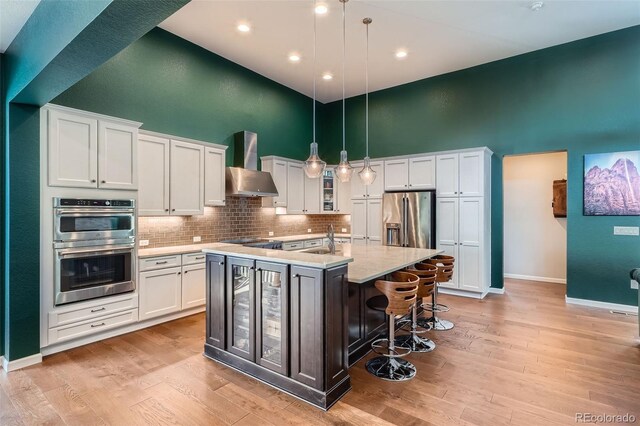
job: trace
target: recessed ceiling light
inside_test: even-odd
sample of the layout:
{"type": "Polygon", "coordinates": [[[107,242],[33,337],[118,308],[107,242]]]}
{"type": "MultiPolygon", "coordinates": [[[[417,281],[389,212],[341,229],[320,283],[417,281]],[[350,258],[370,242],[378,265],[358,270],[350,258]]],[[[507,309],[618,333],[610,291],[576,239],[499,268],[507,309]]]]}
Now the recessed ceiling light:
{"type": "Polygon", "coordinates": [[[532,3],[531,2],[530,9],[533,11],[538,11],[543,8],[544,4],[544,2],[542,1],[536,1],[532,3]]]}
{"type": "Polygon", "coordinates": [[[318,4],[315,8],[314,10],[316,14],[321,15],[323,15],[327,13],[328,11],[328,7],[324,4],[318,4]]]}
{"type": "Polygon", "coordinates": [[[289,56],[289,61],[295,63],[299,62],[301,59],[300,55],[296,53],[291,53],[289,56]]]}
{"type": "Polygon", "coordinates": [[[401,50],[397,50],[395,54],[396,58],[401,59],[402,59],[406,58],[408,54],[406,50],[400,49],[401,50]]]}
{"type": "Polygon", "coordinates": [[[333,75],[332,74],[327,72],[322,75],[322,77],[325,81],[329,81],[333,79],[333,75]]]}
{"type": "Polygon", "coordinates": [[[247,23],[241,23],[237,25],[237,30],[243,33],[247,33],[250,32],[251,28],[247,23]]]}

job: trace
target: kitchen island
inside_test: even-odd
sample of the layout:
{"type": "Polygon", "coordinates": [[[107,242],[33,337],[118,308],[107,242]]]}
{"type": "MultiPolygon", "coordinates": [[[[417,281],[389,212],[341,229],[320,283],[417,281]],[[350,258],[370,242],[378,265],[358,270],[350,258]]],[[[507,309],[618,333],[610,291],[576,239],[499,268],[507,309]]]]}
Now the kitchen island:
{"type": "Polygon", "coordinates": [[[367,343],[380,334],[384,323],[384,313],[365,307],[367,299],[379,294],[373,285],[375,279],[437,254],[435,250],[377,246],[359,246],[343,245],[336,255],[293,252],[247,247],[220,243],[203,250],[207,255],[207,328],[204,352],[206,356],[265,382],[323,409],[327,409],[350,389],[349,366],[368,351],[367,343]]]}

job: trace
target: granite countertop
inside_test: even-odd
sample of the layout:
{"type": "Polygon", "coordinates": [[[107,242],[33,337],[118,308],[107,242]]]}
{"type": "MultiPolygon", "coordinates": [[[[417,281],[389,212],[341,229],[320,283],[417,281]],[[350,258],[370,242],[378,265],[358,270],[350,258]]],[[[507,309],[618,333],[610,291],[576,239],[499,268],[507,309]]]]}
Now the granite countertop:
{"type": "Polygon", "coordinates": [[[384,246],[366,246],[347,244],[342,244],[342,250],[337,253],[355,259],[348,267],[348,278],[349,282],[361,284],[416,263],[444,252],[439,250],[416,248],[384,246]]]}
{"type": "MultiPolygon", "coordinates": [[[[305,234],[285,236],[280,236],[268,237],[269,240],[274,241],[291,242],[298,241],[302,241],[314,239],[325,238],[327,233],[308,233],[310,234],[305,234]]],[[[352,234],[344,233],[335,233],[335,238],[350,238],[352,234]]]]}
{"type": "Polygon", "coordinates": [[[218,254],[251,259],[302,266],[325,269],[346,264],[352,262],[352,258],[339,255],[319,254],[304,253],[293,251],[276,250],[241,246],[241,245],[222,243],[208,244],[202,251],[206,253],[218,254]]]}

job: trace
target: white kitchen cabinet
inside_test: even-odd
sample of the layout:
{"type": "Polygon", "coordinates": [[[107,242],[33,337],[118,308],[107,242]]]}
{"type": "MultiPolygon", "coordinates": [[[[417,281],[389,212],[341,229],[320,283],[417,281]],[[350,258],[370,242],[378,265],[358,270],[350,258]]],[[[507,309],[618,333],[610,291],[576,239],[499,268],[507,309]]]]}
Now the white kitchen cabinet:
{"type": "Polygon", "coordinates": [[[404,159],[384,160],[384,182],[386,191],[401,191],[409,189],[409,159],[404,159]]]}
{"type": "Polygon", "coordinates": [[[481,251],[483,246],[483,240],[485,237],[483,230],[484,222],[484,199],[480,197],[461,197],[459,200],[459,240],[458,248],[459,260],[458,265],[459,271],[458,280],[460,289],[471,291],[481,291],[483,286],[482,281],[484,277],[481,251]]]}
{"type": "Polygon", "coordinates": [[[171,214],[176,215],[200,215],[204,213],[204,146],[178,140],[171,140],[170,155],[170,206],[171,214]]]}
{"type": "Polygon", "coordinates": [[[476,197],[484,195],[484,186],[486,181],[484,172],[485,156],[483,152],[464,152],[459,154],[459,192],[461,197],[476,197]]]}
{"type": "Polygon", "coordinates": [[[48,104],[43,110],[47,120],[47,150],[48,186],[133,190],[137,189],[137,134],[140,123],[133,122],[48,104]]]}
{"type": "Polygon", "coordinates": [[[267,172],[271,173],[273,179],[278,193],[278,197],[262,197],[262,207],[287,207],[288,170],[287,161],[283,159],[268,157],[263,157],[261,160],[261,170],[267,172]]]}
{"type": "Polygon", "coordinates": [[[207,206],[223,206],[226,204],[225,187],[225,149],[214,147],[204,147],[204,204],[207,206]]]}
{"type": "Polygon", "coordinates": [[[138,145],[138,129],[130,125],[124,125],[119,123],[101,120],[98,125],[99,130],[98,139],[98,187],[104,189],[136,190],[138,186],[137,159],[138,145]]]}
{"type": "Polygon", "coordinates": [[[437,198],[437,248],[443,250],[445,254],[455,257],[454,275],[450,282],[441,284],[440,287],[480,293],[485,293],[490,285],[490,225],[488,221],[488,207],[485,197],[437,198]]]}
{"type": "Polygon", "coordinates": [[[142,272],[139,275],[139,314],[140,320],[144,320],[180,311],[182,308],[182,302],[181,267],[176,267],[142,272]]]}
{"type": "Polygon", "coordinates": [[[351,214],[351,182],[341,182],[336,177],[335,181],[337,186],[337,214],[351,214]]]}
{"type": "Polygon", "coordinates": [[[380,245],[382,240],[382,199],[369,199],[365,200],[355,199],[351,201],[351,239],[353,244],[366,245],[380,245]]]}
{"type": "Polygon", "coordinates": [[[384,160],[384,179],[386,191],[394,191],[417,190],[434,189],[436,180],[436,164],[435,156],[422,156],[409,158],[384,160]]]}
{"type": "Polygon", "coordinates": [[[459,273],[458,268],[459,264],[458,253],[458,231],[459,227],[458,220],[458,206],[459,198],[437,198],[436,203],[436,236],[437,242],[436,247],[440,250],[444,250],[444,254],[452,256],[456,259],[456,263],[454,267],[454,273],[451,281],[440,284],[440,287],[453,288],[457,288],[457,277],[459,273]]]}
{"type": "Polygon", "coordinates": [[[367,201],[367,243],[370,245],[382,245],[382,199],[371,199],[367,201]]]}
{"type": "Polygon", "coordinates": [[[377,198],[382,198],[384,191],[384,161],[371,161],[370,163],[372,168],[376,173],[376,178],[372,184],[367,186],[363,184],[358,174],[361,170],[363,166],[363,162],[353,163],[354,171],[351,180],[351,198],[354,199],[377,198]]]}
{"type": "Polygon", "coordinates": [[[305,175],[302,163],[297,163],[287,162],[287,214],[305,214],[305,197],[304,193],[305,187],[305,175]]]}
{"type": "Polygon", "coordinates": [[[139,162],[139,177],[138,210],[140,216],[161,216],[170,214],[169,196],[170,176],[170,139],[158,137],[141,133],[138,138],[139,162]]]}
{"type": "Polygon", "coordinates": [[[52,109],[48,111],[48,158],[49,186],[56,186],[97,188],[98,162],[98,120],[87,116],[74,114],[69,112],[52,109]]]}
{"type": "Polygon", "coordinates": [[[435,156],[422,156],[420,157],[414,157],[409,159],[408,173],[409,189],[412,190],[421,190],[436,189],[436,160],[435,156]]]}
{"type": "Polygon", "coordinates": [[[304,179],[304,214],[320,214],[321,210],[321,190],[322,178],[309,178],[303,171],[304,179]]]}
{"type": "Polygon", "coordinates": [[[459,162],[459,157],[457,153],[455,154],[438,155],[436,158],[436,193],[438,197],[454,197],[458,195],[459,187],[459,176],[458,172],[459,162]]]}
{"type": "Polygon", "coordinates": [[[182,290],[181,305],[183,310],[197,307],[205,305],[206,299],[206,263],[200,263],[182,267],[182,290]]]}

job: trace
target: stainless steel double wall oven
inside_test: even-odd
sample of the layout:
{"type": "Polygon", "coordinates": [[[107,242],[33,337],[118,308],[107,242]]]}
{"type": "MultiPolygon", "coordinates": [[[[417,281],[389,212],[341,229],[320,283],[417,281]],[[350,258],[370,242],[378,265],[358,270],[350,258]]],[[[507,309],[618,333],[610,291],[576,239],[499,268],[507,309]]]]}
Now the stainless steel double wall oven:
{"type": "Polygon", "coordinates": [[[135,229],[136,225],[135,200],[78,199],[64,198],[53,198],[54,220],[54,240],[55,306],[122,293],[135,291],[135,229]]]}

